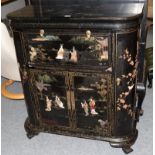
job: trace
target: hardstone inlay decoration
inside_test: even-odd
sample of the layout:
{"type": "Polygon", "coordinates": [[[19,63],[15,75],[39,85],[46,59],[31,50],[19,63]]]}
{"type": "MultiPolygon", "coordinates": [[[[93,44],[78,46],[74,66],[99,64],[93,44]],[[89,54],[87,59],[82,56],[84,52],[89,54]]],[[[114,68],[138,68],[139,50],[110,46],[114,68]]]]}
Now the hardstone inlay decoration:
{"type": "Polygon", "coordinates": [[[47,49],[41,44],[40,44],[35,47],[31,45],[29,45],[29,57],[31,58],[29,58],[31,62],[41,61],[46,62],[46,61],[61,60],[59,61],[63,60],[64,62],[68,62],[77,63],[78,61],[78,51],[74,48],[76,47],[72,46],[72,49],[68,49],[64,48],[64,45],[62,44],[61,43],[59,49],[53,48],[51,46],[51,49],[47,49]]]}
{"type": "Polygon", "coordinates": [[[52,60],[51,57],[50,58],[46,52],[46,50],[43,46],[43,45],[40,44],[35,47],[31,45],[29,45],[29,49],[30,61],[32,62],[39,61],[43,61],[50,60],[48,61],[52,60]]]}
{"type": "Polygon", "coordinates": [[[132,71],[127,73],[126,75],[121,75],[121,77],[117,77],[116,80],[116,85],[119,86],[120,86],[123,81],[126,81],[126,91],[121,92],[118,97],[116,103],[117,101],[117,111],[120,111],[121,109],[125,109],[131,117],[133,115],[133,111],[131,106],[132,105],[127,103],[126,99],[134,88],[135,84],[135,81],[137,73],[137,68],[138,64],[137,57],[136,55],[135,61],[133,60],[131,55],[128,49],[125,49],[123,54],[118,58],[121,59],[125,61],[132,67],[132,71]]]}
{"type": "Polygon", "coordinates": [[[79,61],[83,62],[87,60],[84,59],[91,59],[96,60],[100,63],[109,61],[109,39],[107,36],[101,37],[103,36],[93,36],[91,31],[89,30],[86,31],[85,35],[74,36],[66,34],[66,36],[62,36],[52,35],[51,33],[47,35],[45,35],[45,30],[41,29],[38,36],[34,37],[31,37],[31,41],[28,43],[29,57],[30,62],[37,62],[41,61],[46,62],[46,61],[50,62],[54,60],[57,60],[61,62],[78,63],[79,61]],[[53,43],[47,49],[46,44],[46,43],[47,41],[53,43]],[[64,40],[63,37],[64,37],[72,38],[68,40],[64,40]],[[36,43],[34,46],[33,42],[38,42],[37,46],[36,43]],[[82,60],[79,59],[83,56],[82,60]]]}
{"type": "Polygon", "coordinates": [[[32,38],[32,41],[60,41],[61,40],[58,36],[52,35],[46,35],[44,29],[42,29],[39,31],[39,35],[34,38],[32,38]]]}
{"type": "Polygon", "coordinates": [[[84,49],[88,51],[100,61],[107,61],[108,59],[108,37],[96,37],[92,36],[92,32],[89,30],[87,30],[85,36],[80,36],[74,37],[69,41],[76,45],[81,44],[87,48],[84,49]]]}
{"type": "Polygon", "coordinates": [[[38,75],[38,81],[35,81],[35,85],[38,91],[38,95],[40,96],[40,100],[46,100],[46,106],[45,111],[49,111],[47,112],[51,111],[52,107],[54,108],[58,108],[62,109],[66,108],[64,107],[64,103],[61,100],[59,96],[57,95],[58,94],[54,95],[54,100],[50,99],[50,97],[44,94],[43,96],[43,91],[44,89],[47,93],[48,91],[48,87],[50,87],[53,82],[57,82],[57,80],[53,75],[52,77],[47,74],[42,74],[44,75],[38,75]]]}
{"type": "Polygon", "coordinates": [[[64,109],[65,108],[63,103],[60,98],[59,98],[56,94],[55,99],[53,102],[51,99],[50,100],[48,96],[46,96],[46,106],[45,111],[51,111],[52,107],[56,107],[62,109],[64,109]]]}
{"type": "Polygon", "coordinates": [[[49,99],[47,95],[46,97],[46,107],[45,111],[51,111],[52,105],[52,100],[49,99]]]}
{"type": "Polygon", "coordinates": [[[77,81],[79,79],[74,80],[74,84],[77,89],[74,96],[75,96],[75,98],[76,110],[78,109],[78,111],[76,111],[76,114],[77,127],[81,128],[81,126],[78,122],[79,119],[83,119],[83,121],[81,122],[88,124],[86,125],[88,126],[83,128],[88,129],[94,131],[95,131],[103,135],[108,133],[109,127],[111,126],[109,122],[108,121],[108,114],[109,112],[108,107],[111,102],[109,98],[110,96],[111,95],[107,93],[109,92],[110,94],[111,90],[111,84],[110,86],[111,80],[110,76],[106,75],[103,76],[103,75],[98,74],[92,77],[92,75],[91,74],[89,78],[89,74],[76,73],[76,78],[80,77],[82,78],[81,81],[85,82],[80,84],[78,84],[77,81]],[[89,127],[89,123],[90,119],[94,123],[93,128],[90,129],[89,127]],[[94,93],[94,91],[97,92],[93,95],[91,95],[92,90],[94,93]],[[82,97],[78,98],[80,94],[80,96],[82,97]],[[83,79],[87,79],[86,81],[83,79]]]}
{"type": "Polygon", "coordinates": [[[60,44],[60,47],[57,53],[56,59],[61,60],[63,60],[71,62],[77,63],[78,60],[77,51],[73,45],[72,50],[69,51],[69,50],[63,48],[63,44],[60,44]]]}
{"type": "Polygon", "coordinates": [[[86,116],[90,115],[89,114],[89,108],[90,110],[90,114],[93,115],[98,115],[98,114],[95,109],[95,105],[96,105],[95,101],[92,97],[89,99],[89,103],[88,104],[86,100],[85,100],[82,102],[81,103],[82,108],[84,109],[85,115],[86,116]]]}
{"type": "Polygon", "coordinates": [[[38,116],[39,122],[42,125],[48,126],[48,125],[60,128],[61,129],[69,128],[71,126],[70,117],[70,111],[68,105],[68,96],[67,98],[65,83],[67,83],[67,81],[63,78],[66,76],[66,72],[64,71],[57,71],[57,73],[48,70],[46,71],[42,71],[34,69],[36,70],[30,71],[30,78],[32,93],[33,96],[34,94],[35,111],[37,118],[38,116]],[[37,87],[36,86],[36,81],[43,81],[44,84],[48,84],[50,85],[45,87],[47,87],[47,90],[43,90],[41,95],[37,87]],[[57,90],[54,89],[56,85],[57,86],[59,87],[56,87],[57,90]],[[62,119],[59,118],[62,117],[62,119]],[[52,86],[55,85],[54,87],[52,86]],[[42,99],[41,97],[42,95],[42,99]]]}
{"type": "Polygon", "coordinates": [[[36,86],[36,87],[38,90],[40,94],[41,98],[39,99],[43,99],[43,95],[42,92],[43,90],[47,91],[47,89],[48,91],[47,86],[50,86],[50,84],[47,84],[43,82],[43,80],[39,81],[37,81],[35,82],[36,86]]]}

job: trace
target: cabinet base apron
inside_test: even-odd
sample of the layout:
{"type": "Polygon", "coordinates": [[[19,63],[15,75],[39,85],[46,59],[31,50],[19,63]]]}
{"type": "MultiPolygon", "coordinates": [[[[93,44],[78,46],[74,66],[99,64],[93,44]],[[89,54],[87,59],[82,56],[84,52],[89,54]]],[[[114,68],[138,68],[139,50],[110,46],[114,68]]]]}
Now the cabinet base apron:
{"type": "Polygon", "coordinates": [[[97,140],[106,141],[110,143],[110,147],[111,146],[115,148],[122,148],[122,149],[126,154],[131,152],[134,150],[131,147],[135,142],[138,136],[138,130],[136,129],[131,135],[119,138],[114,137],[110,137],[106,136],[105,137],[97,136],[82,134],[76,131],[70,131],[57,129],[48,127],[40,126],[36,126],[31,123],[30,124],[29,118],[27,118],[24,126],[27,133],[27,137],[30,139],[37,135],[41,132],[50,133],[61,135],[70,136],[74,137],[90,139],[97,140]]]}

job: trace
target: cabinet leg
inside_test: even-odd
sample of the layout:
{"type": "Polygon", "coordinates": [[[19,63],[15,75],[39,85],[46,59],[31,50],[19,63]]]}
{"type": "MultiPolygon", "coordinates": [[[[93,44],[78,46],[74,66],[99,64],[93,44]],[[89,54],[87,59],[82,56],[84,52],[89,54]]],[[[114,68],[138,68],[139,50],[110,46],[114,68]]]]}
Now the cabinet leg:
{"type": "Polygon", "coordinates": [[[138,85],[137,91],[138,99],[138,107],[137,107],[139,115],[142,116],[143,114],[142,104],[145,97],[146,91],[146,87],[145,86],[141,84],[142,85],[138,85]]]}
{"type": "Polygon", "coordinates": [[[142,108],[142,104],[145,96],[145,92],[141,92],[138,96],[138,111],[140,116],[142,116],[144,112],[144,110],[142,108]]]}
{"type": "Polygon", "coordinates": [[[122,149],[125,154],[131,153],[133,150],[130,146],[125,146],[127,147],[123,147],[122,149]]]}
{"type": "Polygon", "coordinates": [[[25,122],[25,126],[24,126],[27,133],[27,137],[30,139],[39,134],[39,132],[30,122],[28,118],[25,122]]]}
{"type": "Polygon", "coordinates": [[[115,148],[122,148],[123,152],[126,154],[127,154],[133,151],[133,148],[132,150],[131,146],[126,145],[128,146],[122,146],[118,144],[114,143],[110,143],[111,146],[115,148]]]}
{"type": "Polygon", "coordinates": [[[123,138],[117,138],[117,143],[115,140],[114,142],[114,138],[111,142],[110,140],[110,145],[115,148],[120,148],[124,151],[123,152],[127,154],[133,151],[133,149],[131,147],[135,142],[137,138],[138,134],[138,130],[136,129],[135,128],[134,134],[126,137],[122,139],[123,138]]]}
{"type": "MultiPolygon", "coordinates": [[[[153,79],[153,75],[152,75],[149,73],[147,78],[148,78],[148,82],[150,83],[148,84],[148,88],[152,88],[152,79],[153,79]]],[[[153,73],[152,74],[153,74],[153,73]]]]}
{"type": "Polygon", "coordinates": [[[27,132],[27,137],[30,139],[39,134],[38,132],[27,132]]]}

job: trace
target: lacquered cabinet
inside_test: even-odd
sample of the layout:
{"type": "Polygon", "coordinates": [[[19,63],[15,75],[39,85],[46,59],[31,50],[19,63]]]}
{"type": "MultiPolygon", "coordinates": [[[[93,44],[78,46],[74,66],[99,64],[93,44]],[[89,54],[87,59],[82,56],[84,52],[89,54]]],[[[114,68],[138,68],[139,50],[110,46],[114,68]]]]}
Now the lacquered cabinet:
{"type": "Polygon", "coordinates": [[[29,6],[13,13],[8,15],[11,22],[15,43],[16,50],[26,103],[28,115],[25,124],[25,129],[29,139],[40,132],[44,132],[60,134],[108,141],[114,147],[121,147],[126,154],[132,151],[131,147],[137,138],[138,133],[136,126],[140,113],[142,100],[144,96],[139,97],[144,87],[138,87],[143,85],[143,81],[140,81],[137,75],[144,71],[139,69],[139,64],[143,64],[142,57],[139,55],[141,47],[141,21],[143,4],[133,4],[121,3],[121,5],[116,4],[115,6],[111,3],[106,3],[104,6],[101,2],[100,9],[100,13],[92,7],[87,7],[81,6],[81,14],[78,13],[77,5],[73,5],[72,8],[76,13],[71,16],[65,12],[68,8],[62,14],[56,5],[52,14],[50,9],[39,10],[37,7],[29,6]],[[121,15],[119,12],[121,8],[130,8],[130,6],[138,10],[133,13],[130,9],[126,10],[121,15]],[[89,15],[85,11],[91,12],[89,15]],[[54,17],[54,11],[57,12],[54,17]]]}

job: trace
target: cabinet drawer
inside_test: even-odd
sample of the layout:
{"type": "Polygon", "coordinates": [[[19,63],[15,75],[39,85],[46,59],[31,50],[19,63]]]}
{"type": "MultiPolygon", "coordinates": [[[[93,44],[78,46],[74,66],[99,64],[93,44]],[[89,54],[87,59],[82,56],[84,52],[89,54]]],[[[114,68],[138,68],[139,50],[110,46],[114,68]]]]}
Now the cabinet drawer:
{"type": "Polygon", "coordinates": [[[40,29],[42,30],[38,30],[31,32],[25,32],[23,33],[25,45],[25,54],[26,62],[27,62],[32,65],[47,65],[70,66],[76,66],[95,67],[102,68],[105,66],[109,66],[111,63],[111,37],[110,33],[105,33],[99,32],[95,33],[95,30],[81,30],[77,31],[77,30],[68,31],[64,30],[46,30],[40,29]]]}

